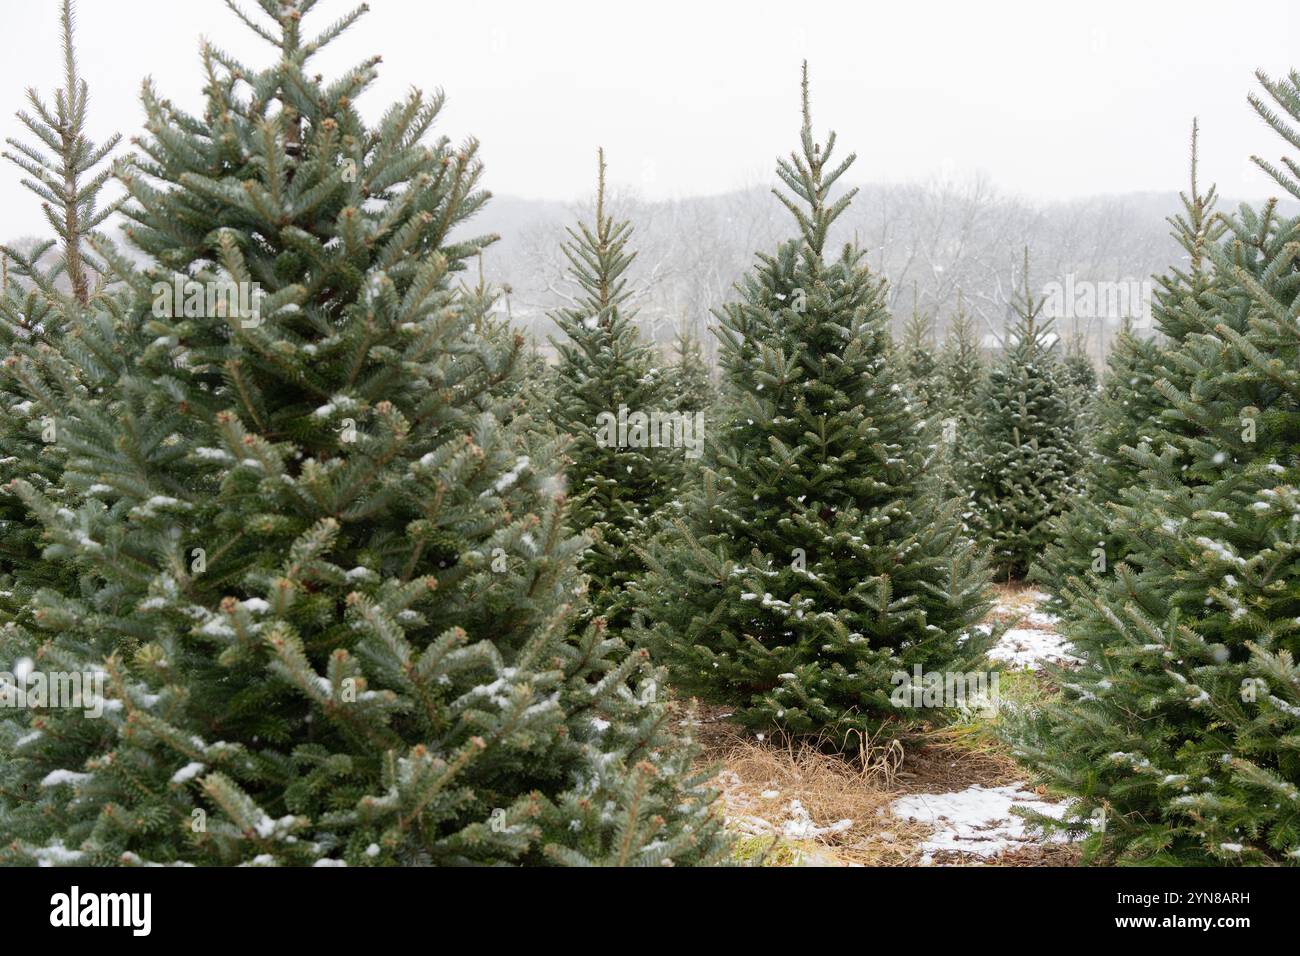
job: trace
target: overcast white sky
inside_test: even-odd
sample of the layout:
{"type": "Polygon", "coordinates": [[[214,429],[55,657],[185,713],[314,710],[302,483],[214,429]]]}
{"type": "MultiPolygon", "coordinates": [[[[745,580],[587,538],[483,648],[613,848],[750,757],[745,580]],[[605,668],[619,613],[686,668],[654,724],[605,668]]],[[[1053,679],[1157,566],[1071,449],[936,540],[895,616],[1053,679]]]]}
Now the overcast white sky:
{"type": "MultiPolygon", "coordinates": [[[[936,0],[797,3],[766,0],[658,0],[654,4],[587,0],[477,0],[454,4],[428,0],[371,0],[372,11],[316,61],[326,75],[370,53],[382,53],[381,77],[362,105],[373,116],[410,86],[445,88],[449,100],[441,128],[456,140],[469,133],[482,140],[488,187],[499,194],[558,199],[582,197],[593,188],[594,148],[605,145],[612,179],[654,198],[712,193],[771,180],[774,156],[796,145],[798,64],[810,59],[815,126],[837,128],[842,146],[859,152],[855,181],[906,181],[947,172],[985,171],[1001,188],[1039,199],[1184,187],[1190,118],[1201,117],[1204,174],[1228,197],[1257,198],[1277,191],[1244,161],[1253,150],[1275,159],[1280,143],[1245,104],[1257,66],[1276,76],[1300,64],[1300,3],[1262,0],[1236,5],[1194,0],[1094,0],[1088,3],[941,2],[936,0]]],[[[139,81],[151,74],[167,97],[196,110],[201,106],[198,38],[204,35],[249,63],[264,64],[273,51],[238,22],[219,0],[80,0],[80,64],[91,85],[95,133],[139,129],[139,81]]],[[[4,56],[0,56],[0,134],[12,137],[27,85],[50,94],[60,82],[56,0],[5,0],[4,56]]],[[[12,166],[0,174],[1,237],[16,237],[42,228],[35,200],[18,187],[12,166]]],[[[323,0],[311,19],[319,29],[353,6],[348,0],[323,0]]]]}

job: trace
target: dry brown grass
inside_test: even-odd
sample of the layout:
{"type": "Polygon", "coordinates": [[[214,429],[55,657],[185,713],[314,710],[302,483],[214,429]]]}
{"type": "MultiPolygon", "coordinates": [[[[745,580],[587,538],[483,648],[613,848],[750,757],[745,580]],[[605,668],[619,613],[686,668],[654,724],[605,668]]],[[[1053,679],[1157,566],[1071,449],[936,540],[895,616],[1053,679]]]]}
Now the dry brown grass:
{"type": "Polygon", "coordinates": [[[1035,596],[1043,593],[1039,586],[1018,582],[1010,583],[994,583],[993,588],[996,597],[997,607],[988,616],[987,620],[1014,624],[1024,616],[1040,608],[1040,603],[1035,596]]]}
{"type": "MultiPolygon", "coordinates": [[[[906,746],[895,739],[861,740],[856,755],[840,756],[817,740],[778,737],[760,740],[728,720],[729,714],[713,708],[694,709],[692,723],[704,747],[703,762],[717,771],[713,783],[720,791],[729,829],[738,839],[737,858],[766,865],[863,866],[918,866],[927,854],[919,847],[932,830],[926,823],[894,817],[888,808],[895,799],[910,793],[943,793],[962,790],[975,784],[993,788],[1024,779],[1024,773],[998,744],[980,739],[961,727],[938,728],[908,739],[906,746]],[[784,833],[794,799],[799,801],[816,827],[825,829],[842,820],[851,821],[847,828],[799,838],[784,833]]],[[[1018,849],[992,859],[957,853],[938,854],[933,861],[947,865],[1042,866],[1070,865],[1072,852],[1055,845],[1018,849]]]]}
{"type": "Polygon", "coordinates": [[[915,741],[912,757],[898,776],[904,790],[911,793],[939,793],[957,791],[976,784],[988,787],[1003,786],[1024,778],[1024,772],[1001,743],[983,735],[971,725],[953,725],[929,730],[915,741]]]}
{"type": "Polygon", "coordinates": [[[735,733],[714,740],[708,757],[724,768],[715,780],[723,796],[732,828],[750,841],[770,843],[769,857],[779,862],[800,862],[813,865],[904,865],[920,857],[914,846],[926,831],[923,826],[897,820],[888,814],[887,805],[901,794],[894,777],[903,760],[902,748],[894,741],[879,744],[862,740],[857,759],[847,759],[820,750],[817,741],[780,739],[761,741],[735,733]],[[802,839],[784,835],[782,829],[791,816],[791,802],[797,799],[817,827],[828,827],[840,820],[852,821],[847,828],[802,839]]]}
{"type": "Polygon", "coordinates": [[[950,728],[936,729],[910,739],[906,748],[896,740],[863,742],[856,756],[846,758],[826,751],[815,740],[782,738],[759,740],[720,716],[701,721],[708,728],[705,761],[718,770],[713,783],[720,791],[729,829],[738,839],[737,858],[773,866],[898,866],[919,865],[926,856],[943,865],[1007,866],[1071,866],[1077,854],[1075,848],[1052,844],[1019,848],[990,859],[959,853],[927,854],[920,846],[932,830],[926,823],[894,817],[888,808],[895,799],[910,793],[943,793],[961,790],[975,784],[993,788],[1024,779],[1024,774],[1004,751],[963,738],[950,728]],[[852,821],[846,829],[797,838],[783,832],[793,800],[798,800],[815,826],[824,829],[842,820],[852,821]]]}

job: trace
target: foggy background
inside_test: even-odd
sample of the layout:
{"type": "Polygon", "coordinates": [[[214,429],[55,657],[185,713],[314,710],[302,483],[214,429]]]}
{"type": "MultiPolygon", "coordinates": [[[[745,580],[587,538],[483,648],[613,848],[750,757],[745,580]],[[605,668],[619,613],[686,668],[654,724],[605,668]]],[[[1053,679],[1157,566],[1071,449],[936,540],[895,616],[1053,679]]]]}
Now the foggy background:
{"type": "MultiPolygon", "coordinates": [[[[958,290],[995,345],[1026,244],[1035,288],[1067,274],[1098,280],[1144,279],[1178,259],[1164,217],[1178,210],[1177,191],[1187,187],[1190,120],[1201,120],[1201,184],[1218,183],[1225,205],[1275,194],[1271,181],[1247,161],[1251,150],[1276,159],[1277,140],[1246,104],[1257,67],[1276,75],[1292,68],[1300,20],[1295,3],[1252,2],[1248,15],[1210,2],[821,4],[812,12],[773,2],[663,2],[650,6],[563,0],[546,4],[492,0],[461,6],[414,0],[371,0],[372,11],[313,62],[327,76],[376,51],[383,55],[379,80],[360,105],[372,120],[411,86],[446,89],[449,101],[437,130],[457,141],[471,134],[481,140],[486,185],[497,197],[472,226],[504,237],[484,257],[486,277],[512,287],[507,306],[517,321],[544,343],[549,325],[543,314],[567,295],[558,245],[566,222],[590,205],[598,144],[605,147],[617,213],[634,217],[642,327],[663,343],[678,324],[701,327],[758,251],[792,234],[791,223],[769,194],[775,157],[797,145],[799,62],[809,59],[815,131],[837,130],[840,151],[860,156],[845,181],[864,186],[835,238],[862,242],[872,266],[888,277],[896,322],[916,308],[936,316],[941,334],[958,290]]],[[[78,20],[79,64],[91,87],[91,129],[97,139],[140,128],[139,83],[150,74],[163,94],[193,112],[202,109],[199,36],[257,66],[275,54],[216,0],[81,0],[78,20]]],[[[13,116],[30,84],[49,97],[61,81],[55,4],[9,0],[0,70],[0,135],[24,137],[13,116]]],[[[0,179],[4,240],[44,233],[40,209],[11,168],[0,179]]],[[[1120,317],[1103,315],[1082,329],[1062,328],[1100,358],[1120,317]]],[[[347,0],[323,0],[309,22],[314,33],[353,7],[347,0]]]]}

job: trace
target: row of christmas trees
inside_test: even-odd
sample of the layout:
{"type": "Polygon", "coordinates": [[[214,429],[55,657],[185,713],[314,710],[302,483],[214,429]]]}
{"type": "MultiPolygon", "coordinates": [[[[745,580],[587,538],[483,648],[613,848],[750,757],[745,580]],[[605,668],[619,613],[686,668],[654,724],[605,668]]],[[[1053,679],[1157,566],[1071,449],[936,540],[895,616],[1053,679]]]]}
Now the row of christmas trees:
{"type": "MultiPolygon", "coordinates": [[[[1274,205],[1217,217],[1194,187],[1178,226],[1192,263],[1163,280],[1155,315],[1163,340],[1122,339],[1080,445],[1080,386],[1057,358],[1027,281],[1004,357],[984,373],[967,357],[965,415],[924,391],[890,338],[882,285],[855,246],[828,249],[828,232],[854,195],[832,190],[853,162],[813,138],[805,73],[800,148],[777,165],[795,236],[758,260],[718,319],[720,393],[706,410],[703,366],[658,371],[628,303],[631,228],[605,211],[602,169],[594,222],[576,227],[564,249],[584,295],[557,315],[559,367],[545,370],[493,310],[493,289],[456,280],[493,237],[452,238],[485,201],[476,146],[430,135],[442,102],[413,93],[368,128],[353,105],[375,76],[373,59],[327,84],[306,67],[361,11],[309,35],[303,25],[316,0],[259,0],[265,19],[241,18],[278,52],[265,70],[205,45],[206,111],[194,117],[145,86],[146,133],[111,171],[83,134],[87,95],[72,58],[70,0],[64,0],[67,81],[51,109],[34,96],[28,127],[42,146],[13,146],[49,211],[60,252],[53,267],[15,252],[0,312],[0,645],[14,685],[51,672],[87,674],[87,705],[0,711],[0,858],[7,862],[329,864],[552,863],[701,864],[726,858],[722,823],[664,687],[727,703],[752,727],[824,735],[834,747],[920,720],[891,705],[896,674],[983,669],[990,576],[1030,567],[1059,597],[1083,666],[1057,675],[1064,698],[1003,728],[1022,758],[1075,801],[1071,822],[1098,858],[1282,862],[1296,856],[1298,545],[1295,231],[1274,205]],[[127,238],[150,263],[140,268],[94,231],[112,210],[95,204],[110,171],[126,188],[127,238]],[[256,306],[176,307],[158,289],[252,287],[256,306]]],[[[1288,116],[1300,116],[1300,77],[1266,87],[1288,116]]],[[[1293,142],[1287,123],[1257,101],[1262,116],[1293,142]]]]}
{"type": "Polygon", "coordinates": [[[988,549],[995,576],[1002,579],[1023,578],[1057,532],[1053,524],[1077,494],[1089,420],[1097,385],[1094,367],[1075,341],[1063,354],[1050,316],[1045,314],[1046,298],[1033,295],[1027,249],[1022,270],[1022,285],[1010,302],[1015,318],[1007,328],[998,361],[987,367],[971,320],[959,301],[942,351],[936,355],[931,344],[932,318],[915,311],[906,324],[896,357],[911,392],[929,415],[944,421],[944,440],[939,467],[947,472],[946,492],[965,501],[968,530],[988,549]]]}

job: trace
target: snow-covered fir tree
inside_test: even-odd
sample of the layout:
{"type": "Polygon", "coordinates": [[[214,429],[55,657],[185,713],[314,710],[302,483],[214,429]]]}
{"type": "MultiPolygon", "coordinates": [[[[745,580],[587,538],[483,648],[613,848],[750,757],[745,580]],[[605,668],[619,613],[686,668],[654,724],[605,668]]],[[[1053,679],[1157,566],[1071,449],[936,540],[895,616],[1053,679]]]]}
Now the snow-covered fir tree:
{"type": "Polygon", "coordinates": [[[941,362],[936,352],[933,314],[920,310],[918,292],[914,286],[912,311],[903,326],[901,340],[896,348],[896,357],[911,393],[931,417],[944,418],[950,409],[949,398],[943,382],[941,362]]]}
{"type": "Polygon", "coordinates": [[[971,399],[977,392],[982,383],[985,371],[980,349],[978,331],[974,320],[964,306],[962,295],[959,290],[955,310],[949,322],[948,332],[939,359],[940,389],[951,404],[951,413],[964,420],[970,419],[971,399]]]}
{"type": "MultiPolygon", "coordinates": [[[[1189,237],[1210,261],[1180,293],[1161,296],[1154,311],[1158,328],[1170,339],[1157,367],[1156,389],[1165,404],[1148,439],[1127,450],[1137,467],[1137,481],[1121,492],[1106,529],[1122,557],[1112,572],[1070,582],[1067,634],[1084,661],[1082,668],[1058,674],[1065,696],[1024,721],[1010,735],[1020,754],[1044,781],[1074,797],[1066,824],[1085,834],[1089,860],[1170,864],[1279,864],[1300,861],[1300,761],[1294,745],[1300,726],[1300,498],[1300,331],[1295,322],[1300,219],[1280,215],[1276,199],[1223,218],[1228,232],[1211,245],[1203,228],[1189,237]]],[[[1300,76],[1276,82],[1260,74],[1272,102],[1251,97],[1259,114],[1294,147],[1300,115],[1300,76]]],[[[1280,166],[1260,162],[1292,196],[1300,196],[1293,157],[1280,166]]]]}
{"type": "Polygon", "coordinates": [[[977,406],[976,399],[983,385],[985,370],[976,323],[965,307],[960,290],[943,347],[939,356],[937,393],[940,407],[930,414],[941,416],[941,452],[936,463],[945,497],[961,499],[963,522],[968,522],[972,515],[970,500],[971,492],[962,464],[970,458],[972,444],[976,439],[974,428],[977,406]]]}
{"type": "Polygon", "coordinates": [[[866,268],[862,249],[848,245],[835,255],[826,250],[828,231],[853,198],[854,189],[832,199],[832,190],[855,157],[833,163],[834,133],[823,144],[813,141],[805,65],[800,149],[778,162],[778,175],[788,192],[775,191],[799,227],[797,236],[765,255],[737,287],[738,299],[717,313],[726,420],[709,440],[699,480],[686,491],[683,511],[644,552],[651,570],[636,586],[645,625],[640,638],[666,662],[680,689],[730,706],[748,726],[825,734],[832,745],[855,749],[858,734],[921,716],[892,705],[895,675],[913,669],[966,671],[981,658],[987,639],[974,629],[988,607],[986,569],[963,533],[955,502],[940,501],[927,465],[935,453],[939,427],[922,419],[892,361],[882,282],[866,268]]]}
{"type": "Polygon", "coordinates": [[[1076,426],[1081,442],[1092,426],[1090,417],[1098,389],[1098,380],[1096,370],[1086,351],[1085,341],[1075,337],[1069,342],[1061,362],[1061,376],[1068,391],[1068,399],[1073,408],[1076,426]]]}
{"type": "MultiPolygon", "coordinates": [[[[629,244],[633,224],[615,219],[606,206],[604,150],[600,150],[594,220],[570,229],[563,251],[579,293],[574,303],[551,314],[564,337],[553,341],[559,354],[552,391],[551,420],[570,437],[567,473],[576,522],[591,532],[595,542],[582,563],[590,579],[593,609],[619,631],[631,620],[627,585],[644,569],[632,547],[644,539],[655,514],[676,490],[686,454],[680,420],[668,429],[661,426],[662,416],[680,412],[668,378],[656,365],[654,350],[640,337],[627,273],[636,255],[629,244]]],[[[695,415],[688,415],[694,441],[695,415]]]]}
{"type": "Polygon", "coordinates": [[[2,156],[21,170],[22,184],[40,200],[50,234],[28,250],[0,246],[0,624],[22,615],[28,599],[50,576],[61,574],[40,558],[41,527],[16,496],[4,490],[14,478],[25,478],[51,495],[58,496],[57,477],[66,461],[67,446],[56,441],[57,429],[47,409],[59,407],[62,393],[83,388],[94,379],[100,363],[68,337],[73,320],[84,308],[114,309],[108,266],[93,246],[107,241],[96,233],[121,201],[101,201],[110,171],[106,161],[121,139],[114,135],[98,145],[88,136],[89,85],[79,72],[74,40],[74,6],[71,0],[62,0],[60,20],[64,82],[51,102],[32,89],[27,94],[30,109],[16,115],[28,138],[10,138],[2,156]],[[66,354],[56,381],[44,387],[32,370],[34,362],[51,355],[54,349],[66,354]],[[30,398],[33,388],[44,388],[40,402],[30,398]]]}
{"type": "Polygon", "coordinates": [[[358,20],[362,8],[308,35],[311,0],[259,0],[263,17],[245,21],[278,51],[266,69],[205,45],[205,110],[193,116],[146,86],[147,133],[120,178],[129,191],[130,237],[149,263],[137,272],[118,262],[129,308],[92,304],[65,317],[69,348],[23,354],[34,414],[53,418],[64,459],[44,483],[20,477],[9,486],[43,528],[44,560],[57,571],[0,634],[5,659],[89,676],[84,708],[6,709],[0,715],[0,861],[24,863],[325,865],[517,863],[664,865],[711,861],[724,848],[709,792],[690,768],[693,755],[654,690],[660,676],[599,621],[575,628],[584,604],[577,563],[585,542],[571,530],[554,441],[537,435],[517,406],[523,341],[476,331],[478,309],[453,280],[491,237],[448,238],[484,204],[476,144],[431,135],[443,101],[413,92],[368,127],[353,104],[375,78],[376,57],[327,82],[311,73],[312,57],[358,20]],[[93,358],[96,389],[56,388],[69,354],[93,358]]]}
{"type": "Polygon", "coordinates": [[[973,520],[982,540],[991,548],[993,565],[1000,577],[1021,577],[1047,542],[1050,520],[1062,510],[1073,491],[1080,455],[1074,408],[1056,354],[1056,337],[1051,319],[1043,315],[1046,300],[1032,295],[1027,249],[1024,256],[1023,286],[1013,301],[1016,317],[1006,333],[1004,355],[989,371],[976,398],[976,414],[963,449],[967,457],[961,465],[963,483],[972,491],[973,520]]]}
{"type": "Polygon", "coordinates": [[[677,408],[685,412],[707,412],[715,400],[715,391],[709,366],[705,358],[700,339],[688,323],[684,322],[675,332],[673,347],[673,362],[667,370],[668,391],[673,397],[677,408]]]}

